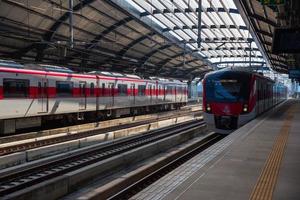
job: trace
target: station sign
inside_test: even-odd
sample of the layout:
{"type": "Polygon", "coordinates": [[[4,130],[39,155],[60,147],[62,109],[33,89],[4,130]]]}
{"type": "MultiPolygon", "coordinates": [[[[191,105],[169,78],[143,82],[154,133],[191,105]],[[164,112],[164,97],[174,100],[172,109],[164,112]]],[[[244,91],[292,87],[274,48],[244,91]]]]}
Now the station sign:
{"type": "Polygon", "coordinates": [[[294,79],[300,79],[300,69],[289,69],[289,78],[294,79]]]}
{"type": "Polygon", "coordinates": [[[275,6],[278,5],[285,4],[285,0],[260,0],[261,4],[264,5],[271,5],[275,6]]]}

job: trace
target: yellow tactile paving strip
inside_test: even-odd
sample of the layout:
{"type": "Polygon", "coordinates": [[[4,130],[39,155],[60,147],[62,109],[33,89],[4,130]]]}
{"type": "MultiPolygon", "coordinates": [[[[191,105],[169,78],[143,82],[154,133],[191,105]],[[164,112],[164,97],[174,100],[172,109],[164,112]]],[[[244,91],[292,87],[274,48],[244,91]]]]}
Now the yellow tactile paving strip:
{"type": "Polygon", "coordinates": [[[293,117],[293,113],[291,109],[291,108],[287,111],[287,116],[279,133],[279,134],[276,139],[271,152],[270,153],[262,171],[257,181],[255,186],[252,191],[251,195],[249,199],[252,200],[271,200],[273,195],[274,188],[275,188],[281,164],[282,159],[284,154],[285,147],[287,142],[290,130],[293,117]]]}

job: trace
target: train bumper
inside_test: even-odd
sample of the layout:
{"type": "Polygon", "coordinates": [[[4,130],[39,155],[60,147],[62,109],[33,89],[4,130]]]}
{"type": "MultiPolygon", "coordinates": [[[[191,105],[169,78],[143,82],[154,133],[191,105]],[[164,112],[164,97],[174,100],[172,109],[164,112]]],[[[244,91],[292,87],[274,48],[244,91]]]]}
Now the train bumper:
{"type": "Polygon", "coordinates": [[[240,115],[238,116],[217,116],[213,114],[208,113],[204,113],[203,116],[208,128],[209,129],[215,132],[222,134],[228,134],[232,132],[238,128],[242,126],[255,117],[255,112],[252,112],[252,113],[240,115]]]}

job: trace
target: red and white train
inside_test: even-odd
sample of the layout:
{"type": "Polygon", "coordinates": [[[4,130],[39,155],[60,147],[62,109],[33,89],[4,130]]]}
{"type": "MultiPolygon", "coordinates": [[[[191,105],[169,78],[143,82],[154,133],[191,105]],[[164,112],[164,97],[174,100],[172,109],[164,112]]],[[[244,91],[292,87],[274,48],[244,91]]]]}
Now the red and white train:
{"type": "Polygon", "coordinates": [[[203,81],[203,103],[204,119],[210,129],[218,133],[227,134],[238,128],[268,109],[279,103],[287,98],[287,88],[282,84],[275,82],[269,78],[255,72],[236,69],[225,69],[206,74],[203,81]]]}
{"type": "Polygon", "coordinates": [[[163,110],[179,108],[187,103],[187,84],[176,80],[146,80],[134,75],[104,72],[94,72],[86,74],[77,74],[66,68],[44,65],[31,65],[25,66],[14,62],[6,61],[0,61],[0,135],[12,133],[19,129],[38,127],[43,123],[53,120],[63,120],[67,122],[73,122],[79,119],[92,118],[104,118],[108,116],[117,117],[124,115],[139,114],[151,110],[163,110]]]}

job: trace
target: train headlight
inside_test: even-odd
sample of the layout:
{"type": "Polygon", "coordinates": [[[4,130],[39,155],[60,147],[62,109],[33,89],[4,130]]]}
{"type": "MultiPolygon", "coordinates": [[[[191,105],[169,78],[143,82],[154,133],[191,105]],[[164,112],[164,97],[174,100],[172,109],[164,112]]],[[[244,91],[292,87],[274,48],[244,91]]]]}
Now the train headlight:
{"type": "Polygon", "coordinates": [[[243,108],[243,112],[248,112],[248,105],[246,104],[244,104],[243,108]]]}
{"type": "Polygon", "coordinates": [[[206,111],[208,112],[212,111],[211,110],[210,104],[207,104],[206,107],[206,111]]]}

